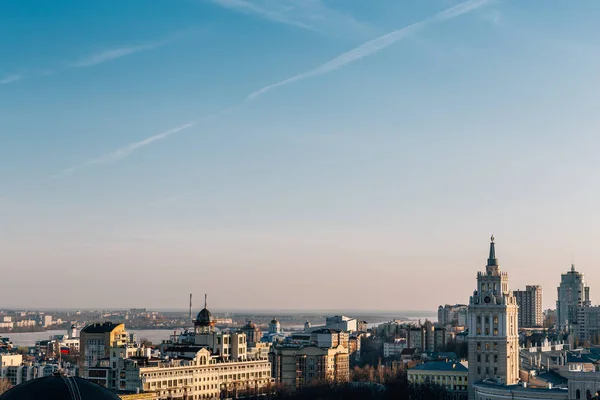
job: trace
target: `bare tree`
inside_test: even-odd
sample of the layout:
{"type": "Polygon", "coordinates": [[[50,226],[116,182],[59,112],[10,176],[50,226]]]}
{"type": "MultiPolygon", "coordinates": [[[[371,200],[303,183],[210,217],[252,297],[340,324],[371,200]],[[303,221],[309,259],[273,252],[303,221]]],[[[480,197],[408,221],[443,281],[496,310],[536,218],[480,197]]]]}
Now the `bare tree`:
{"type": "Polygon", "coordinates": [[[13,386],[9,380],[5,378],[1,379],[0,380],[0,395],[9,390],[13,386]]]}

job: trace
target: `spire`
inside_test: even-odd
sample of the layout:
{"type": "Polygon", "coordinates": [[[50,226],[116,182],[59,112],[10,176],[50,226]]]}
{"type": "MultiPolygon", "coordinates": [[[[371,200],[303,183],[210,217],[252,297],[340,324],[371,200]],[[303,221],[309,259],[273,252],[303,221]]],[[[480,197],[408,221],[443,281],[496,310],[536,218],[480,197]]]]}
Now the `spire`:
{"type": "Polygon", "coordinates": [[[204,308],[207,309],[207,295],[205,292],[205,301],[204,308]]]}
{"type": "Polygon", "coordinates": [[[490,248],[488,262],[487,266],[489,267],[498,266],[498,264],[495,253],[495,245],[494,241],[495,239],[493,235],[492,235],[490,239],[491,240],[490,244],[490,248]]]}

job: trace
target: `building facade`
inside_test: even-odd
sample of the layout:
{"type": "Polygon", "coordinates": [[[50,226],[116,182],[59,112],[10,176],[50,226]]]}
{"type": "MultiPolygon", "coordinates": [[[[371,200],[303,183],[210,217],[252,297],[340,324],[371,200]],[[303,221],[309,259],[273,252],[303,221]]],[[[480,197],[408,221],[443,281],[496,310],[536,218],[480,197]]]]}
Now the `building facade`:
{"type": "Polygon", "coordinates": [[[267,359],[262,359],[238,361],[225,361],[218,357],[214,357],[208,349],[200,349],[192,359],[170,360],[166,362],[152,362],[148,364],[134,363],[125,374],[130,376],[128,388],[133,389],[139,388],[145,393],[153,393],[157,399],[184,399],[188,400],[205,399],[234,398],[255,396],[266,393],[272,382],[271,377],[271,365],[267,359]]]}
{"type": "Polygon", "coordinates": [[[109,322],[97,323],[91,324],[83,328],[80,333],[80,376],[84,378],[90,378],[88,373],[90,368],[95,367],[103,360],[109,360],[111,347],[119,347],[125,345],[128,339],[124,324],[118,324],[109,322]]]}
{"type": "Polygon", "coordinates": [[[335,348],[321,348],[315,345],[310,345],[281,344],[274,345],[269,354],[269,359],[271,363],[271,373],[275,382],[291,387],[301,388],[312,382],[333,382],[340,383],[349,381],[349,358],[348,349],[340,345],[335,348]]]}
{"type": "MultiPolygon", "coordinates": [[[[486,271],[477,273],[477,288],[470,298],[468,311],[469,319],[468,352],[469,380],[472,384],[488,379],[492,379],[505,385],[517,384],[519,377],[518,307],[515,298],[508,285],[508,276],[506,272],[501,272],[496,258],[494,237],[492,235],[486,271]]],[[[471,389],[469,398],[474,399],[474,393],[471,389]]]]}
{"type": "Polygon", "coordinates": [[[600,344],[600,306],[589,307],[581,306],[577,310],[577,324],[573,326],[574,332],[581,342],[588,342],[594,345],[600,344]]]}
{"type": "Polygon", "coordinates": [[[561,283],[557,289],[558,295],[558,299],[556,304],[557,314],[557,323],[559,330],[569,332],[575,328],[572,326],[578,323],[577,312],[579,307],[587,307],[591,306],[589,288],[586,284],[584,274],[576,271],[572,263],[570,271],[561,275],[561,283]]]}
{"type": "Polygon", "coordinates": [[[543,323],[542,294],[542,287],[538,285],[528,285],[525,290],[517,290],[513,293],[517,301],[517,305],[519,306],[519,313],[518,317],[519,327],[527,328],[542,327],[543,323]]]}
{"type": "Polygon", "coordinates": [[[467,305],[459,304],[452,305],[446,304],[446,305],[438,307],[438,324],[443,326],[447,325],[464,326],[466,325],[468,307],[467,305]]]}
{"type": "Polygon", "coordinates": [[[400,338],[401,339],[396,339],[392,342],[385,342],[383,345],[383,354],[384,358],[396,356],[400,356],[403,350],[407,348],[407,344],[406,339],[400,338]]]}
{"type": "Polygon", "coordinates": [[[437,385],[442,387],[451,392],[464,393],[466,398],[468,386],[468,370],[466,366],[460,363],[454,362],[433,361],[422,364],[408,370],[408,382],[415,385],[437,385]]]}

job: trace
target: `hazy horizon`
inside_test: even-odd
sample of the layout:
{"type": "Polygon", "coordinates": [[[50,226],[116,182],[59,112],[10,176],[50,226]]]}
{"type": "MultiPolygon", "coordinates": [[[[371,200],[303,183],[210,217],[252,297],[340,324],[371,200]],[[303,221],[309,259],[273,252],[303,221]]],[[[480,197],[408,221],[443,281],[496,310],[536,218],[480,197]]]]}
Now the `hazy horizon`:
{"type": "Polygon", "coordinates": [[[508,273],[510,290],[536,284],[543,286],[544,309],[555,307],[557,285],[572,262],[586,277],[593,305],[600,303],[600,258],[597,241],[600,164],[596,150],[600,144],[599,77],[600,2],[555,0],[550,8],[545,1],[425,0],[416,2],[341,0],[221,0],[156,2],[149,6],[144,0],[88,2],[38,2],[10,0],[0,3],[0,46],[5,56],[0,67],[0,275],[4,277],[0,298],[0,308],[76,307],[81,308],[186,308],[190,291],[199,307],[208,292],[209,309],[263,309],[394,310],[412,307],[436,312],[440,304],[467,303],[476,285],[476,273],[485,269],[490,235],[493,231],[500,268],[508,273]]]}

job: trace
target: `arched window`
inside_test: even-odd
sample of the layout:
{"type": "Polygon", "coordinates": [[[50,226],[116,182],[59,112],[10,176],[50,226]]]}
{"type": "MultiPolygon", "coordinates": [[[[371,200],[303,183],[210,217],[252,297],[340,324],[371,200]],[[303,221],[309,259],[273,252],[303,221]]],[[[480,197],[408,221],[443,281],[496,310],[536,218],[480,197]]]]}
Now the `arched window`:
{"type": "Polygon", "coordinates": [[[591,399],[592,397],[590,390],[588,389],[586,392],[586,399],[591,399]]]}
{"type": "Polygon", "coordinates": [[[579,389],[578,390],[577,388],[576,393],[575,395],[576,399],[580,399],[581,393],[579,389]]]}

